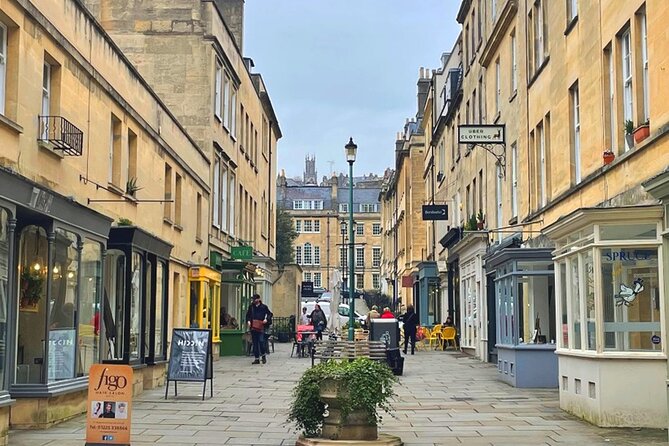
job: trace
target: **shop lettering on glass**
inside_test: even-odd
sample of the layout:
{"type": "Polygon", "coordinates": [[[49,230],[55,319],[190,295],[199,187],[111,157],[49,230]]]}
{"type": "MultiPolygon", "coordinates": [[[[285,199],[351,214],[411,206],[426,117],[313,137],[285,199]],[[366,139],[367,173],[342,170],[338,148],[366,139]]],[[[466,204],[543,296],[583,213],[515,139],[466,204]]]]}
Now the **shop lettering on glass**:
{"type": "MultiPolygon", "coordinates": [[[[621,263],[632,263],[648,261],[657,253],[652,250],[638,250],[627,250],[611,251],[605,252],[603,256],[606,261],[612,263],[618,262],[621,263]]],[[[631,283],[621,283],[619,287],[619,293],[614,296],[616,306],[629,306],[633,304],[640,293],[645,290],[643,278],[637,277],[631,283]]]]}

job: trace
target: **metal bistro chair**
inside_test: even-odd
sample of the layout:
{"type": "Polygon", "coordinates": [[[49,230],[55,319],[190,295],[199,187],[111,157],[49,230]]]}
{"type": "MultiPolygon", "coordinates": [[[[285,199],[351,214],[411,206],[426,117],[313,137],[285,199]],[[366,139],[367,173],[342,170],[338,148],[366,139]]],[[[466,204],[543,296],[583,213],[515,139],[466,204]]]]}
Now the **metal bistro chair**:
{"type": "Polygon", "coordinates": [[[441,345],[441,330],[439,326],[435,326],[430,332],[429,330],[429,335],[427,339],[429,349],[433,349],[433,343],[435,349],[441,345]]]}
{"type": "Polygon", "coordinates": [[[450,347],[451,340],[453,344],[453,348],[457,349],[457,345],[456,336],[457,333],[455,327],[443,327],[441,334],[441,339],[442,349],[446,347],[446,342],[450,347]]]}

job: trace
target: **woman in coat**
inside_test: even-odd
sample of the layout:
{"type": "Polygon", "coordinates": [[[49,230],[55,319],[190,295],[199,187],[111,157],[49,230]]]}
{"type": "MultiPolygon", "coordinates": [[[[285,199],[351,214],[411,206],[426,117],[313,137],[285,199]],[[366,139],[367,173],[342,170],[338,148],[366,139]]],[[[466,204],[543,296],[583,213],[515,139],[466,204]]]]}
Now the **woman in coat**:
{"type": "Polygon", "coordinates": [[[311,322],[314,327],[315,331],[317,332],[316,337],[318,340],[322,340],[322,333],[327,325],[327,320],[325,314],[321,308],[319,304],[316,303],[310,317],[311,322]]]}
{"type": "Polygon", "coordinates": [[[406,313],[399,318],[403,321],[404,335],[404,354],[407,354],[407,345],[410,339],[411,343],[411,353],[413,356],[415,351],[417,324],[418,326],[418,317],[414,310],[413,304],[407,307],[406,313]]]}

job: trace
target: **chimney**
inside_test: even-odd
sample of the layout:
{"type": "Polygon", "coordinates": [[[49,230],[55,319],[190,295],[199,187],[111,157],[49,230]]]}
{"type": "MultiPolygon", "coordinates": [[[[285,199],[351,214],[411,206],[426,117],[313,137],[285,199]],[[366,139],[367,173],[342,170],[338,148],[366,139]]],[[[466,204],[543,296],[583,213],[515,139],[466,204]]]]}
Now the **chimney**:
{"type": "Polygon", "coordinates": [[[425,70],[425,68],[421,67],[419,79],[417,83],[417,111],[416,116],[420,121],[424,114],[424,110],[431,82],[429,78],[429,70],[425,70]]]}
{"type": "Polygon", "coordinates": [[[243,54],[243,34],[244,12],[244,6],[245,0],[214,0],[220,10],[226,24],[232,34],[241,54],[243,54]]]}
{"type": "MultiPolygon", "coordinates": [[[[329,184],[331,188],[331,197],[333,205],[333,206],[337,206],[338,200],[337,202],[338,188],[338,181],[337,177],[334,175],[329,179],[329,184]]],[[[336,211],[339,208],[337,207],[336,211]]]]}

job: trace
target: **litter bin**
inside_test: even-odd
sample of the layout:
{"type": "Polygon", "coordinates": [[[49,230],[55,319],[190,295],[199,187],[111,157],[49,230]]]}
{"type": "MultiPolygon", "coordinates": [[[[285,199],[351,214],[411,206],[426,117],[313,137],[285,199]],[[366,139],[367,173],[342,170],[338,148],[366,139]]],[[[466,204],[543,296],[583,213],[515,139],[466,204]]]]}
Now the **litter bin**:
{"type": "Polygon", "coordinates": [[[395,375],[403,375],[403,369],[404,359],[401,355],[399,347],[400,334],[398,321],[395,319],[382,319],[378,318],[370,320],[370,331],[369,338],[373,341],[381,341],[385,342],[387,347],[386,352],[387,363],[395,375]]]}

